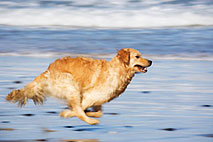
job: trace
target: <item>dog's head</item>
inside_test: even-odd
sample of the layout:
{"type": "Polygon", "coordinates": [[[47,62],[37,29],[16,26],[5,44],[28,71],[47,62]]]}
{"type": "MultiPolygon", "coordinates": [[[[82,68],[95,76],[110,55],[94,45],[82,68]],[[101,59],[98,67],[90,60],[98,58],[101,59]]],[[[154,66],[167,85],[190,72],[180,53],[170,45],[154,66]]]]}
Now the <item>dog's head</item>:
{"type": "Polygon", "coordinates": [[[140,52],[134,49],[126,48],[124,48],[119,51],[118,52],[117,56],[121,63],[125,64],[125,66],[128,66],[132,71],[136,72],[140,72],[144,73],[147,72],[147,67],[151,66],[152,62],[153,61],[142,58],[142,56],[140,52]]]}

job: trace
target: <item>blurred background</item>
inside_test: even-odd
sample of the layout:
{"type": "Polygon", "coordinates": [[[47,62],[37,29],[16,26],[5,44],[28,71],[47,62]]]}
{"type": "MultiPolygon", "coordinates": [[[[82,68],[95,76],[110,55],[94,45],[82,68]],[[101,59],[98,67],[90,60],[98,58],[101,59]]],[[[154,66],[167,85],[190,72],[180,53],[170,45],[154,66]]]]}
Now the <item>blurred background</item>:
{"type": "Polygon", "coordinates": [[[94,0],[0,0],[0,141],[105,141],[122,142],[137,141],[180,142],[178,141],[208,142],[212,141],[213,133],[213,59],[213,0],[207,0],[94,0]],[[58,58],[65,56],[83,56],[110,60],[120,48],[134,48],[140,51],[144,57],[153,61],[153,65],[146,74],[137,74],[123,95],[104,106],[105,115],[100,120],[100,125],[94,126],[87,125],[76,118],[62,119],[57,114],[66,106],[56,100],[49,98],[43,106],[34,106],[31,101],[23,108],[17,108],[16,104],[7,103],[4,98],[13,89],[21,88],[45,70],[51,62],[58,58]]]}
{"type": "Polygon", "coordinates": [[[140,49],[146,54],[159,54],[163,55],[186,54],[191,53],[203,55],[212,55],[212,42],[213,8],[213,2],[210,0],[125,0],[87,0],[85,1],[77,0],[2,0],[0,2],[0,55],[24,55],[26,54],[34,56],[39,54],[39,56],[51,56],[57,54],[71,53],[82,54],[86,53],[95,54],[109,54],[113,53],[118,49],[126,47],[140,49]]]}

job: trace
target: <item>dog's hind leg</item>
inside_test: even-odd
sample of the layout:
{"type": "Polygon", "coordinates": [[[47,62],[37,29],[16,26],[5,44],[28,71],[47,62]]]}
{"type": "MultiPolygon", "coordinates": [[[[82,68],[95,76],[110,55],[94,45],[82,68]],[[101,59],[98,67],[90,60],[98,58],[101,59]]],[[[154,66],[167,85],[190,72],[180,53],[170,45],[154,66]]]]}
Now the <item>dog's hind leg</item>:
{"type": "Polygon", "coordinates": [[[95,106],[93,107],[93,111],[91,112],[86,112],[86,115],[90,117],[97,117],[97,118],[102,116],[103,114],[102,110],[102,106],[101,105],[99,106],[95,106]]]}
{"type": "Polygon", "coordinates": [[[64,118],[66,118],[75,117],[76,116],[74,111],[73,113],[73,111],[69,109],[64,109],[66,110],[61,111],[59,115],[64,118]]]}

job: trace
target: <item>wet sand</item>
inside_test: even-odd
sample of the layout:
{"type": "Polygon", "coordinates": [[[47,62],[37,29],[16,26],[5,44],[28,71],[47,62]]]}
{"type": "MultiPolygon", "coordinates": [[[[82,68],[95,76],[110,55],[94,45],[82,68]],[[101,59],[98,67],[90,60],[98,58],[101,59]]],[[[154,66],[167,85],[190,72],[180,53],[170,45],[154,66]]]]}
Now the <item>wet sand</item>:
{"type": "Polygon", "coordinates": [[[12,104],[5,101],[6,95],[13,89],[21,88],[39,74],[44,71],[55,58],[38,58],[18,56],[0,56],[0,142],[23,141],[69,141],[76,142],[80,141],[87,142],[128,142],[132,141],[155,142],[187,142],[191,141],[196,142],[209,142],[213,141],[213,61],[185,60],[153,60],[153,65],[146,74],[136,74],[134,78],[124,94],[111,102],[104,105],[104,116],[99,119],[101,123],[99,125],[91,126],[76,118],[64,119],[58,116],[59,112],[67,106],[55,99],[49,98],[43,106],[35,106],[31,100],[24,108],[18,108],[16,104],[12,104]]]}

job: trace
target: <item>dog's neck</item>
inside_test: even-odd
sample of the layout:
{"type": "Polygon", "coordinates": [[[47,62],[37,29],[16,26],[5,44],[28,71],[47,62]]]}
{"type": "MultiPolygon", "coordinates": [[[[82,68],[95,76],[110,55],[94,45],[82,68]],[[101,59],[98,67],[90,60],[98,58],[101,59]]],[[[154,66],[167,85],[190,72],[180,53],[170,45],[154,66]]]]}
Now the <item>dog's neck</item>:
{"type": "Polygon", "coordinates": [[[118,84],[119,88],[118,89],[119,93],[118,91],[119,96],[126,88],[134,76],[135,72],[136,71],[131,70],[131,68],[127,65],[121,62],[117,57],[116,55],[110,62],[114,64],[113,65],[116,69],[117,67],[118,76],[120,80],[123,80],[120,83],[122,84],[118,84]]]}
{"type": "Polygon", "coordinates": [[[112,62],[110,63],[113,64],[115,68],[116,68],[120,67],[120,71],[121,71],[120,75],[122,75],[122,74],[128,78],[126,79],[130,79],[130,82],[135,73],[135,71],[134,71],[129,67],[130,66],[124,63],[120,60],[119,59],[116,55],[113,59],[112,57],[112,60],[108,62],[112,62]],[[127,73],[127,77],[126,75],[127,73]],[[126,72],[123,72],[124,71],[126,72]]]}
{"type": "MultiPolygon", "coordinates": [[[[129,67],[130,66],[126,64],[121,61],[118,56],[116,56],[111,60],[105,63],[109,64],[108,65],[110,70],[107,70],[106,73],[107,74],[110,72],[111,75],[108,77],[113,78],[110,80],[115,80],[115,82],[112,82],[113,86],[115,92],[112,94],[116,95],[114,97],[118,96],[119,95],[124,92],[128,85],[131,81],[134,76],[135,72],[136,71],[134,71],[129,67]],[[111,70],[112,69],[114,70],[111,70]]],[[[107,75],[106,77],[108,78],[107,75]]]]}

